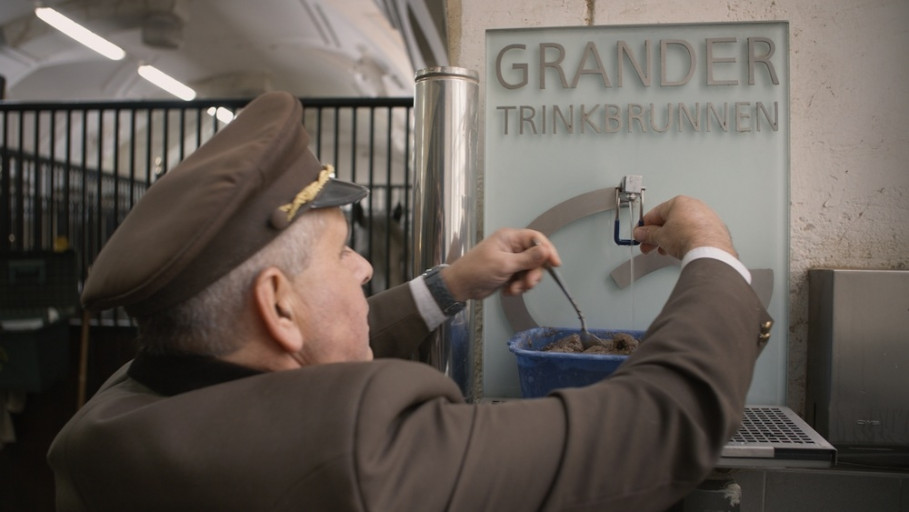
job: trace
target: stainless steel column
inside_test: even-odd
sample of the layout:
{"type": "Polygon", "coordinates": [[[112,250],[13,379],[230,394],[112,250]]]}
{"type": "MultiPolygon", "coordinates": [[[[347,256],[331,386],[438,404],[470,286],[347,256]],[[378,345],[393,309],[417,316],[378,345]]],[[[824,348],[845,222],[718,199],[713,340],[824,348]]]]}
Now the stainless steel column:
{"type": "MultiPolygon", "coordinates": [[[[454,67],[432,67],[417,71],[415,79],[414,138],[414,271],[418,272],[442,263],[452,263],[475,244],[478,222],[477,209],[478,75],[475,71],[454,67]]],[[[469,307],[453,317],[441,328],[425,351],[420,354],[420,359],[443,371],[457,382],[466,398],[473,399],[475,356],[472,340],[475,312],[472,302],[469,307]]]]}

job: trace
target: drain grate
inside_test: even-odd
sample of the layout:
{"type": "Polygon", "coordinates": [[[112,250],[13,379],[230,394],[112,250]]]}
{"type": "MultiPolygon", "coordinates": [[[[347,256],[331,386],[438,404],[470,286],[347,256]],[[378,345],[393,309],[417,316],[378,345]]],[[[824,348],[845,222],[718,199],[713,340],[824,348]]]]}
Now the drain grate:
{"type": "Polygon", "coordinates": [[[741,426],[730,442],[753,443],[780,443],[803,444],[813,444],[813,438],[806,432],[782,410],[774,407],[750,407],[745,410],[745,415],[741,426]]]}
{"type": "Polygon", "coordinates": [[[742,425],[723,449],[719,466],[728,467],[769,466],[791,467],[795,466],[812,467],[830,467],[835,461],[836,450],[823,438],[789,408],[780,406],[746,406],[742,425]]]}

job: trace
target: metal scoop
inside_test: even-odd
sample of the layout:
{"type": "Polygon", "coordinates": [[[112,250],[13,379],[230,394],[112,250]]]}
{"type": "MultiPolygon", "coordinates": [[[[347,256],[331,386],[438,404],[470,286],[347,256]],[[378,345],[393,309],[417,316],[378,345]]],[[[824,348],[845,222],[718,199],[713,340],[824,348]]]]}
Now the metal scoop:
{"type": "MultiPolygon", "coordinates": [[[[594,346],[604,346],[605,342],[601,339],[591,333],[587,329],[585,319],[577,304],[565,286],[563,281],[560,275],[555,268],[546,263],[545,267],[576,311],[581,324],[580,340],[585,350],[594,346]]],[[[533,240],[534,245],[539,245],[539,241],[533,240]]]]}

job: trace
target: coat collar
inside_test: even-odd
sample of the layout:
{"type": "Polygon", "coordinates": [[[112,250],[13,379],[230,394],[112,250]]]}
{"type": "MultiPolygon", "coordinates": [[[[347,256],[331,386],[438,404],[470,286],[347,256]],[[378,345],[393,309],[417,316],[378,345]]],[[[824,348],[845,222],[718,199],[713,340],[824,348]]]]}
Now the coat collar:
{"type": "Polygon", "coordinates": [[[161,395],[170,396],[262,373],[257,370],[227,362],[208,356],[189,354],[151,354],[141,350],[130,366],[127,375],[161,395]]]}

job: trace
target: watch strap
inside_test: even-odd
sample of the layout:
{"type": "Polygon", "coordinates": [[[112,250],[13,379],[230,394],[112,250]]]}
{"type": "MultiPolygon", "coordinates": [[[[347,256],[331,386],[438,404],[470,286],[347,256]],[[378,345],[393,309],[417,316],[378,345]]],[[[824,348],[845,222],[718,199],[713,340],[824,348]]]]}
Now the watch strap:
{"type": "Polygon", "coordinates": [[[465,308],[466,303],[455,299],[448,288],[445,284],[440,272],[448,264],[440,264],[426,271],[423,275],[424,281],[430,293],[442,312],[447,316],[451,316],[456,314],[465,308]]]}

